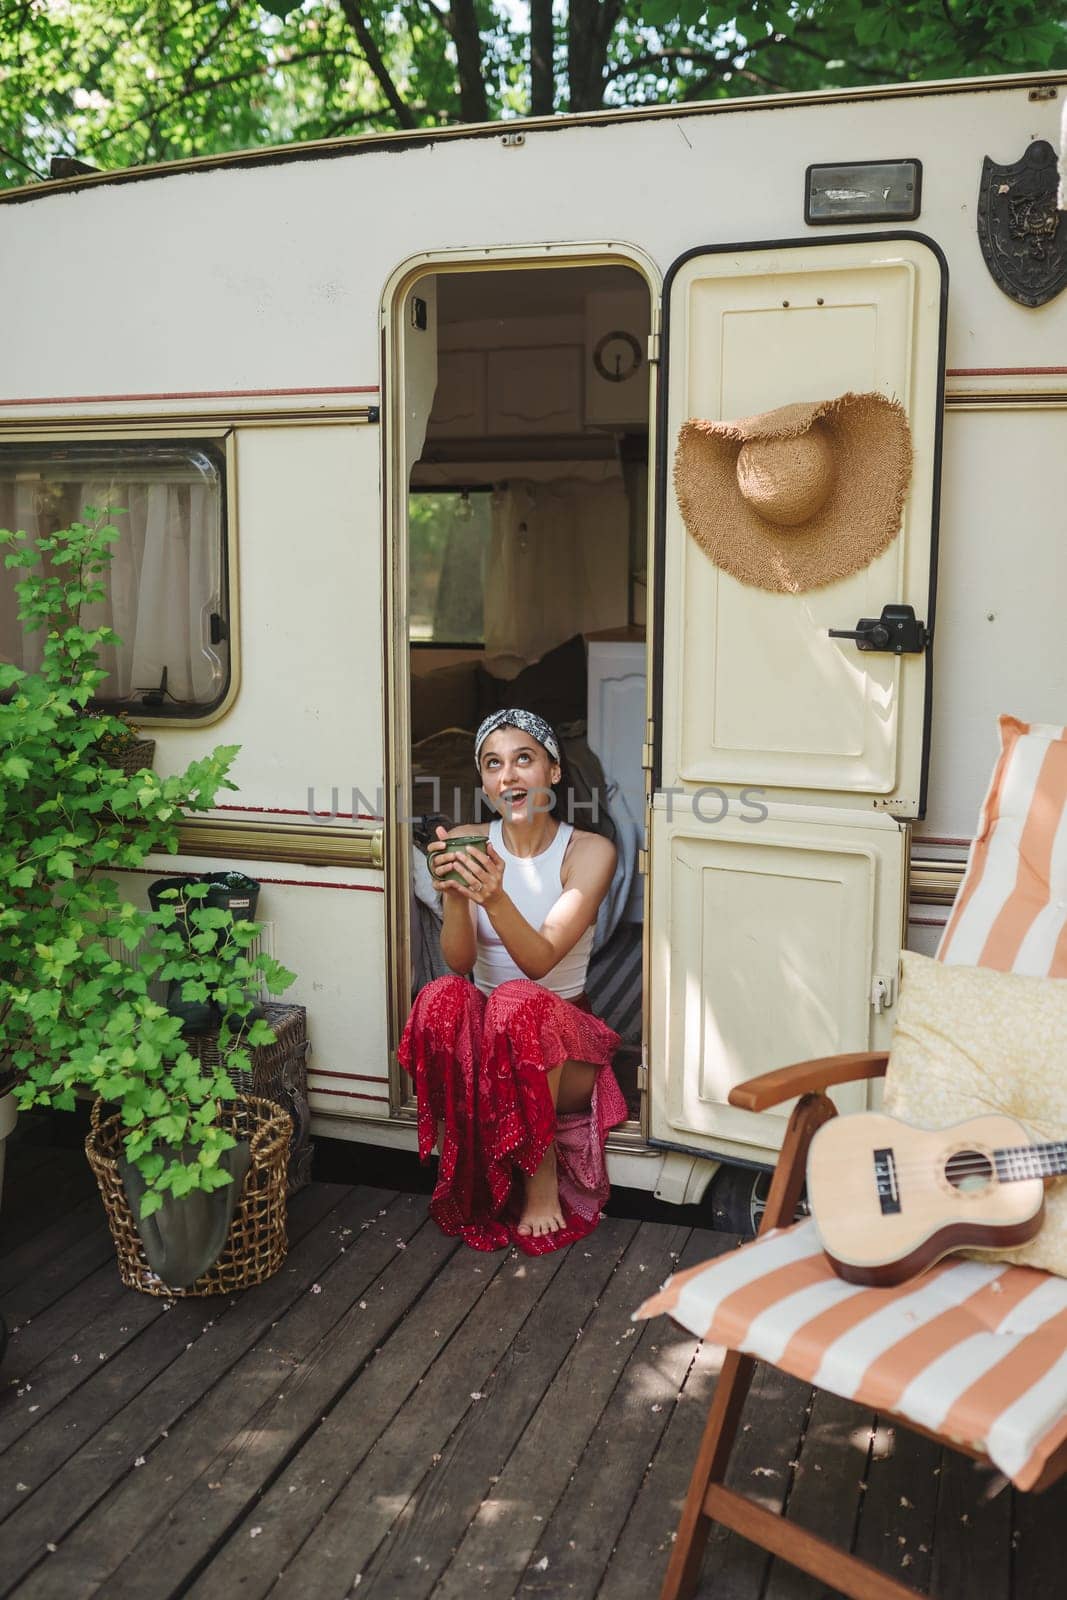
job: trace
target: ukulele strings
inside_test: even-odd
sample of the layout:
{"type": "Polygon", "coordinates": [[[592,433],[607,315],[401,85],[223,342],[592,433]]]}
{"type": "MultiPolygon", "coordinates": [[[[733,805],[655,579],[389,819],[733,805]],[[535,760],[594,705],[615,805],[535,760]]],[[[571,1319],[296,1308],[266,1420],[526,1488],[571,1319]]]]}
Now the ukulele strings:
{"type": "MultiPolygon", "coordinates": [[[[1067,1142],[1055,1142],[1050,1144],[1007,1147],[994,1151],[988,1156],[964,1148],[957,1159],[951,1155],[921,1159],[913,1158],[894,1161],[893,1172],[898,1176],[927,1173],[932,1165],[940,1164],[946,1167],[951,1163],[952,1173],[962,1178],[988,1174],[1003,1182],[1067,1175],[1067,1142]],[[1017,1174],[1001,1170],[1009,1164],[1003,1160],[997,1161],[997,1157],[1010,1157],[1017,1152],[1023,1160],[1040,1159],[1044,1152],[1057,1151],[1056,1159],[1063,1164],[1060,1171],[1030,1171],[1017,1174]]],[[[839,1161],[856,1159],[837,1157],[839,1161]]]]}

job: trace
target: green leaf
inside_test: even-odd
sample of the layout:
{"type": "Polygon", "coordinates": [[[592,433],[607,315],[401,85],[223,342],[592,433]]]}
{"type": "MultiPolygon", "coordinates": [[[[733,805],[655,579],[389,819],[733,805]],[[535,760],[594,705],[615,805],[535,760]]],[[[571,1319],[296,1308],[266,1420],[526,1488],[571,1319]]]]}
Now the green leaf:
{"type": "Polygon", "coordinates": [[[226,1171],[215,1166],[209,1166],[201,1168],[200,1185],[205,1190],[210,1191],[224,1187],[233,1181],[232,1176],[226,1171]]]}

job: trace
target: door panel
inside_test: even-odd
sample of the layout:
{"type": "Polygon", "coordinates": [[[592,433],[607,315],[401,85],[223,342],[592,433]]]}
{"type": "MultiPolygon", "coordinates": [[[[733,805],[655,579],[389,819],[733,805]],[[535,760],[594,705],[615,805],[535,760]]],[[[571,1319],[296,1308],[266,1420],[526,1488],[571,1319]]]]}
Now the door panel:
{"type": "Polygon", "coordinates": [[[682,424],[687,418],[734,419],[791,402],[875,390],[902,401],[909,418],[916,460],[900,536],[866,569],[840,582],[797,595],[772,594],[742,584],[716,567],[686,532],[673,493],[667,493],[661,772],[663,786],[764,784],[798,800],[855,808],[861,795],[905,817],[920,811],[928,656],[860,653],[853,642],[828,638],[829,627],[853,628],[861,616],[879,616],[885,603],[912,604],[919,619],[927,620],[935,544],[933,518],[940,410],[943,282],[940,259],[921,239],[865,240],[702,253],[682,262],[670,277],[667,304],[667,450],[672,453],[682,424]]]}
{"type": "MultiPolygon", "coordinates": [[[[748,1077],[803,1059],[876,1047],[886,1042],[892,1016],[871,1006],[872,985],[879,976],[896,985],[909,831],[892,820],[830,812],[825,823],[778,807],[765,818],[733,813],[714,825],[691,815],[672,819],[661,805],[652,816],[652,1136],[656,1140],[761,1160],[779,1146],[791,1106],[759,1115],[728,1106],[730,1088],[748,1077]]],[[[866,1084],[834,1091],[841,1109],[859,1109],[865,1104],[866,1084]]]]}

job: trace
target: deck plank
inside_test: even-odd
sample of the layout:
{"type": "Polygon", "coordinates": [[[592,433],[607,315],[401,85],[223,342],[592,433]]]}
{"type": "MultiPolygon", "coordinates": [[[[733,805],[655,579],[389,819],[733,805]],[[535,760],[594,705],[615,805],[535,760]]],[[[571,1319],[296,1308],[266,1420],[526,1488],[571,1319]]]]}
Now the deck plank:
{"type": "Polygon", "coordinates": [[[937,1442],[879,1420],[861,1508],[855,1554],[924,1592],[930,1588],[942,1452],[937,1442]]]}
{"type": "Polygon", "coordinates": [[[28,1158],[21,1172],[18,1154],[11,1162],[13,1170],[10,1174],[5,1170],[5,1187],[10,1195],[18,1194],[17,1205],[5,1205],[0,1211],[0,1251],[9,1254],[31,1239],[48,1223],[87,1202],[94,1203],[102,1214],[95,1178],[83,1151],[68,1150],[52,1153],[49,1160],[38,1163],[34,1153],[28,1152],[28,1158]]]}
{"type": "MultiPolygon", "coordinates": [[[[191,1582],[217,1557],[219,1562],[202,1584],[206,1592],[222,1592],[227,1556],[239,1555],[238,1568],[248,1559],[250,1528],[266,1524],[273,1535],[272,1486],[296,1453],[316,1432],[351,1383],[373,1363],[380,1377],[387,1369],[375,1359],[409,1304],[426,1292],[457,1245],[445,1237],[423,1217],[402,1258],[393,1245],[394,1260],[349,1308],[305,1360],[293,1365],[283,1387],[270,1396],[238,1434],[226,1442],[168,1513],[157,1529],[114,1575],[125,1596],[154,1594],[141,1564],[143,1551],[166,1563],[176,1582],[191,1582]],[[247,1524],[239,1538],[237,1532],[244,1518],[247,1524]]],[[[422,1197],[405,1197],[424,1214],[427,1206],[422,1197]]],[[[298,1538],[306,1531],[301,1513],[298,1538]]],[[[289,1505],[288,1485],[283,1504],[289,1505]]]]}
{"type": "Polygon", "coordinates": [[[941,1600],[973,1600],[977,1595],[1001,1596],[1010,1593],[1012,1552],[1011,1491],[1001,1476],[952,1450],[942,1451],[930,1590],[941,1600]]]}
{"type": "MultiPolygon", "coordinates": [[[[215,1496],[205,1488],[222,1448],[240,1438],[268,1398],[293,1386],[299,1369],[331,1334],[342,1333],[330,1342],[346,1352],[340,1380],[373,1351],[366,1332],[360,1333],[359,1299],[373,1292],[374,1281],[425,1221],[425,1204],[400,1195],[379,1215],[379,1195],[373,1190],[352,1191],[330,1214],[334,1256],[321,1271],[312,1293],[303,1293],[286,1316],[192,1406],[147,1455],[143,1469],[128,1474],[96,1506],[41,1572],[41,1586],[29,1581],[20,1592],[27,1598],[61,1590],[66,1600],[82,1600],[104,1584],[131,1597],[153,1592],[159,1564],[165,1563],[175,1585],[212,1547],[215,1538],[186,1500],[185,1491],[197,1479],[206,1485],[198,1508],[204,1516],[215,1496]],[[342,1228],[360,1247],[342,1251],[342,1228]]],[[[322,1407],[332,1403],[332,1392],[317,1398],[322,1407]]],[[[261,1474],[270,1473],[270,1459],[259,1463],[261,1474]]]]}
{"type": "Polygon", "coordinates": [[[1067,1583],[1064,1570],[1063,1530],[1067,1524],[1067,1476],[1038,1496],[1013,1490],[1013,1551],[1011,1600],[1032,1600],[1036,1597],[1062,1593],[1067,1583]]]}
{"type": "Polygon", "coordinates": [[[113,1253],[110,1259],[44,1312],[13,1332],[4,1371],[11,1374],[8,1390],[0,1392],[0,1456],[29,1429],[42,1424],[49,1412],[97,1371],[101,1356],[110,1359],[164,1312],[162,1300],[129,1292],[120,1280],[113,1253]],[[93,1358],[72,1362],[71,1353],[89,1352],[93,1358]]]}
{"type": "MultiPolygon", "coordinates": [[[[865,1492],[867,1462],[875,1417],[848,1401],[824,1391],[816,1391],[785,1501],[785,1514],[803,1528],[847,1551],[851,1548],[862,1496],[865,1492]]],[[[823,1600],[826,1585],[777,1558],[771,1564],[764,1600],[823,1600]]]]}
{"type": "MultiPolygon", "coordinates": [[[[621,1306],[613,1316],[604,1308],[594,1329],[606,1347],[616,1337],[627,1351],[627,1361],[576,1465],[576,1469],[530,1557],[516,1594],[526,1599],[560,1592],[579,1600],[592,1600],[599,1585],[599,1571],[606,1565],[667,1424],[673,1403],[696,1354],[700,1342],[670,1321],[658,1319],[637,1324],[636,1338],[621,1340],[635,1326],[630,1319],[634,1307],[621,1306]]],[[[644,1223],[634,1244],[651,1291],[673,1271],[698,1265],[708,1255],[704,1242],[687,1228],[644,1223]]],[[[655,1568],[647,1572],[650,1589],[658,1585],[663,1573],[655,1568]]]]}
{"type": "MultiPolygon", "coordinates": [[[[0,1390],[0,1594],[32,1600],[217,1600],[237,1592],[246,1600],[338,1600],[350,1593],[382,1600],[648,1600],[659,1585],[716,1379],[720,1356],[663,1319],[634,1328],[629,1313],[670,1269],[732,1248],[730,1236],[610,1218],[582,1246],[539,1260],[475,1253],[442,1236],[426,1215],[426,1198],[313,1184],[292,1202],[290,1258],[275,1279],[240,1296],[166,1302],[122,1289],[96,1196],[52,1214],[44,1200],[47,1163],[35,1151],[13,1193],[30,1177],[41,1208],[0,1262],[0,1302],[17,1323],[0,1390]]],[[[744,1417],[729,1480],[761,1503],[848,1546],[879,1567],[946,1600],[1029,1600],[1062,1588],[1061,1524],[1067,1505],[1067,1480],[1039,1498],[996,1490],[996,1479],[929,1441],[878,1425],[869,1457],[870,1415],[761,1366],[744,1417]]],[[[830,1591],[722,1529],[713,1529],[698,1589],[700,1600],[819,1600],[830,1591]]],[[[58,1153],[68,1174],[79,1151],[58,1153]]]]}
{"type": "Polygon", "coordinates": [[[329,1214],[347,1190],[318,1185],[296,1197],[291,1211],[292,1231],[302,1242],[276,1276],[237,1297],[181,1300],[113,1359],[101,1364],[97,1375],[56,1408],[48,1428],[34,1429],[5,1455],[6,1474],[0,1481],[0,1516],[6,1516],[2,1532],[5,1578],[10,1582],[21,1580],[98,1501],[116,1479],[128,1471],[184,1413],[202,1391],[252,1344],[313,1280],[333,1245],[329,1239],[329,1214]],[[311,1218],[316,1223],[306,1235],[302,1230],[311,1218]]]}
{"type": "MultiPolygon", "coordinates": [[[[472,1592],[502,1600],[517,1593],[525,1571],[567,1489],[592,1432],[614,1393],[646,1326],[630,1323],[631,1313],[676,1264],[670,1251],[678,1252],[685,1231],[645,1224],[631,1233],[625,1252],[600,1298],[596,1314],[572,1348],[526,1426],[493,1490],[492,1496],[483,1503],[434,1592],[434,1600],[461,1600],[472,1592]]],[[[611,1218],[600,1225],[603,1231],[635,1227],[611,1218]]]]}
{"type": "MultiPolygon", "coordinates": [[[[670,1418],[596,1591],[599,1600],[650,1600],[648,1572],[665,1570],[723,1358],[723,1348],[702,1342],[684,1379],[670,1418]]],[[[732,1247],[732,1236],[722,1236],[728,1247],[732,1247]]],[[[704,1257],[711,1253],[706,1242],[702,1246],[704,1257]]]]}
{"type": "MultiPolygon", "coordinates": [[[[781,1513],[791,1480],[791,1462],[797,1458],[803,1442],[812,1396],[810,1387],[772,1367],[758,1365],[725,1481],[768,1510],[781,1513]]],[[[740,1535],[713,1524],[697,1591],[697,1600],[761,1600],[771,1558],[740,1535]]]]}
{"type": "MultiPolygon", "coordinates": [[[[492,1277],[451,1340],[434,1358],[433,1340],[422,1356],[424,1375],[369,1454],[351,1476],[271,1591],[274,1596],[300,1595],[303,1600],[332,1600],[353,1585],[400,1515],[467,1413],[492,1388],[493,1375],[548,1283],[563,1266],[558,1254],[537,1258],[519,1258],[508,1253],[492,1270],[492,1277]]],[[[479,1268],[455,1256],[447,1269],[464,1275],[479,1268]]]]}
{"type": "MultiPolygon", "coordinates": [[[[297,1556],[309,1535],[364,1462],[386,1441],[398,1413],[419,1387],[438,1353],[448,1349],[452,1338],[505,1263],[503,1257],[459,1249],[451,1239],[439,1244],[443,1260],[429,1286],[415,1296],[378,1357],[367,1364],[245,1517],[232,1528],[230,1538],[188,1591],[190,1600],[210,1600],[239,1588],[244,1600],[269,1593],[283,1567],[297,1556]],[[260,1529],[253,1542],[252,1527],[260,1529]]],[[[419,1460],[429,1457],[433,1446],[418,1438],[419,1460]]]]}
{"type": "MultiPolygon", "coordinates": [[[[492,1375],[481,1402],[471,1406],[441,1452],[441,1457],[397,1518],[390,1535],[363,1570],[360,1594],[370,1600],[392,1600],[401,1593],[408,1600],[424,1600],[439,1594],[439,1577],[484,1501],[492,1497],[511,1452],[564,1361],[578,1341],[588,1338],[599,1300],[629,1240],[625,1230],[604,1227],[567,1253],[492,1375]]],[[[468,1593],[478,1592],[478,1584],[472,1583],[468,1593]]]]}
{"type": "MultiPolygon", "coordinates": [[[[66,1211],[59,1217],[41,1220],[41,1227],[32,1236],[0,1254],[0,1293],[6,1301],[13,1287],[28,1277],[36,1276],[42,1265],[59,1251],[94,1232],[107,1232],[103,1206],[98,1194],[86,1198],[82,1203],[66,1211]]],[[[6,1206],[21,1205],[20,1190],[5,1179],[6,1206]]]]}
{"type": "MultiPolygon", "coordinates": [[[[93,1225],[75,1237],[57,1233],[54,1249],[48,1249],[47,1244],[34,1251],[35,1265],[28,1265],[15,1281],[5,1284],[0,1274],[0,1291],[5,1316],[11,1326],[21,1328],[75,1289],[103,1264],[115,1260],[114,1247],[104,1219],[102,1207],[98,1201],[94,1203],[93,1225]]],[[[54,1231],[48,1228],[45,1239],[54,1231]]]]}

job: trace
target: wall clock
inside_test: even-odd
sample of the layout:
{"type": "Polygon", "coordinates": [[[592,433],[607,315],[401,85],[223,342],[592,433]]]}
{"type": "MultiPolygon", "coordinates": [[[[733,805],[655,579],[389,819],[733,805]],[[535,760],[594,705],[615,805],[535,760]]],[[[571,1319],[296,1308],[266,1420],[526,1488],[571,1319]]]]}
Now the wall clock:
{"type": "Polygon", "coordinates": [[[634,335],[622,330],[612,330],[605,333],[597,342],[593,351],[593,364],[599,375],[609,382],[623,382],[635,375],[642,364],[642,352],[640,343],[634,335]]]}

